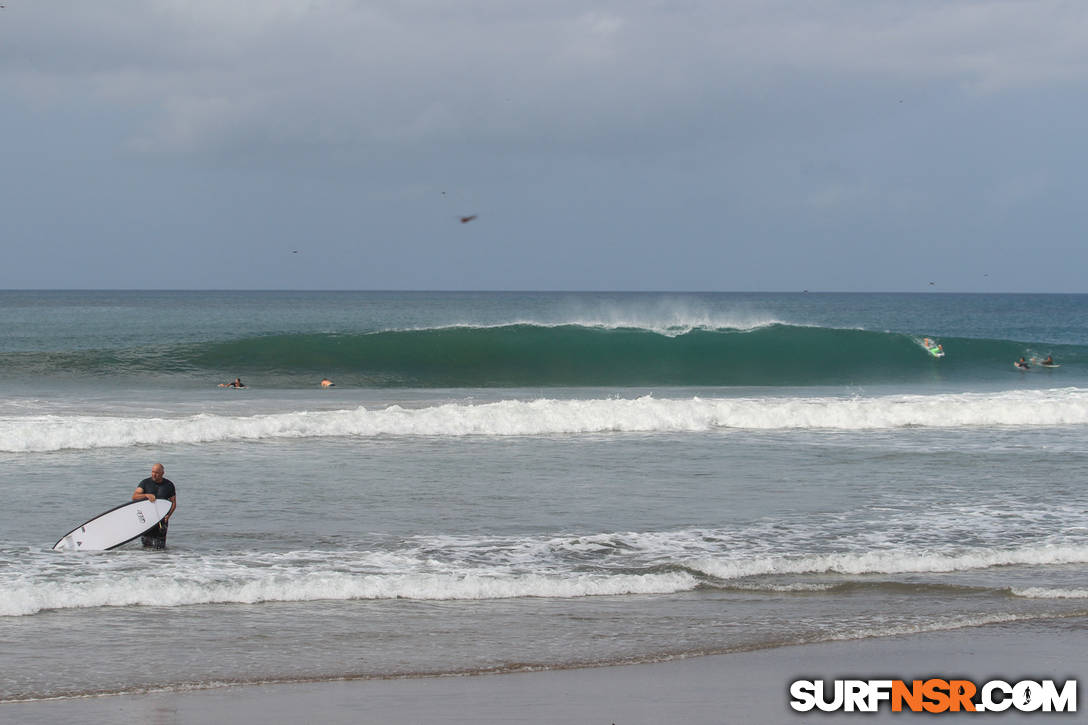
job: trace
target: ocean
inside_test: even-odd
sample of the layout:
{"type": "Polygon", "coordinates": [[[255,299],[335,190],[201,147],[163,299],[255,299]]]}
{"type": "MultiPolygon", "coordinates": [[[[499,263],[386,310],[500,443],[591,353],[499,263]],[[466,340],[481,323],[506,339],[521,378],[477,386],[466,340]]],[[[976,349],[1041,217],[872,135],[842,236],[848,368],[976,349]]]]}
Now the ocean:
{"type": "Polygon", "coordinates": [[[0,293],[0,702],[274,682],[598,666],[1008,623],[1083,631],[1088,612],[1088,295],[543,293],[4,291],[0,293]],[[128,498],[157,461],[178,489],[166,551],[143,551],[138,541],[109,552],[59,553],[50,548],[66,531],[128,498]],[[1013,361],[1050,355],[1061,367],[1018,370],[1013,361]],[[927,337],[942,345],[946,356],[934,359],[922,344],[927,337]],[[245,390],[217,387],[239,376],[245,390]]]}

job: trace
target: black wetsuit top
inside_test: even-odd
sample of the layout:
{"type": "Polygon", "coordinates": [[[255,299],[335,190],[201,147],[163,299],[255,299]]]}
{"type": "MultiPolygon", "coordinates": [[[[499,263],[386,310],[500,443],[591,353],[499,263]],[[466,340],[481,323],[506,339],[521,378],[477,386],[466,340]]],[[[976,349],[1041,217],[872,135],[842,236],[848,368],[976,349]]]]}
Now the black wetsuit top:
{"type": "MultiPolygon", "coordinates": [[[[168,500],[176,495],[175,485],[168,479],[164,478],[158,484],[152,478],[148,477],[140,482],[138,486],[145,493],[150,493],[158,499],[168,500]]],[[[144,547],[159,548],[164,548],[168,526],[168,522],[164,520],[150,529],[142,535],[142,543],[144,547]]]]}
{"type": "Polygon", "coordinates": [[[174,484],[168,479],[164,477],[161,482],[156,483],[153,478],[149,477],[141,481],[138,486],[144,493],[148,493],[153,495],[157,498],[169,499],[177,495],[174,484]]]}

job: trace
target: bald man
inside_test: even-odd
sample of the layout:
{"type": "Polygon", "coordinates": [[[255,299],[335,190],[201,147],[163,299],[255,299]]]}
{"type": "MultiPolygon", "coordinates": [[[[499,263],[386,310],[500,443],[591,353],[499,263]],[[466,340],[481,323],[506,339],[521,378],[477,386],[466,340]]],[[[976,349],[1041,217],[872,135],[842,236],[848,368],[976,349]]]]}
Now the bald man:
{"type": "Polygon", "coordinates": [[[164,477],[164,466],[160,463],[155,463],[152,467],[150,476],[139,483],[132,496],[132,501],[144,499],[154,502],[158,498],[170,500],[172,504],[169,512],[161,522],[143,534],[141,540],[144,548],[165,549],[167,531],[170,519],[176,508],[176,491],[173,483],[164,477]]]}

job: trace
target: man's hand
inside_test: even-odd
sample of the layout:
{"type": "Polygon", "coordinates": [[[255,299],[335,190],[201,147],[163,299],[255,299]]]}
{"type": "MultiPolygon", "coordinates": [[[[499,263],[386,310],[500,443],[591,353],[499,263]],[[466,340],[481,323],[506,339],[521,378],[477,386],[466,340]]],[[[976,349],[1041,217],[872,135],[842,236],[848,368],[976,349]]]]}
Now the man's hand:
{"type": "Polygon", "coordinates": [[[157,499],[156,498],[154,494],[146,493],[144,495],[148,501],[153,502],[157,499]]]}

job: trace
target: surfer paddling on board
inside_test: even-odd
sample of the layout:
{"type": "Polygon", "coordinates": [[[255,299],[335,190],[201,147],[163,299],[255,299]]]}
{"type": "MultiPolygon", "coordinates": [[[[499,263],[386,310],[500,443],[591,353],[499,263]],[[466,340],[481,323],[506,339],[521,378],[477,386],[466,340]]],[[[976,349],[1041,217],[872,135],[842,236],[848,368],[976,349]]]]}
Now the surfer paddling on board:
{"type": "Polygon", "coordinates": [[[323,378],[320,383],[321,388],[325,388],[334,387],[335,385],[331,380],[327,378],[323,378]]]}
{"type": "Polygon", "coordinates": [[[165,548],[167,532],[169,521],[176,508],[176,489],[172,482],[164,477],[164,466],[160,463],[155,463],[152,467],[150,477],[143,480],[139,483],[132,496],[132,500],[146,499],[152,502],[159,498],[169,500],[172,504],[170,510],[163,520],[143,534],[141,540],[144,547],[149,548],[161,549],[165,548]]]}
{"type": "Polygon", "coordinates": [[[1018,368],[1022,370],[1026,370],[1030,369],[1030,366],[1023,356],[1015,363],[1018,368]]]}
{"type": "Polygon", "coordinates": [[[219,384],[218,387],[225,388],[233,388],[240,389],[246,387],[239,378],[237,378],[230,383],[226,384],[219,384]]]}

